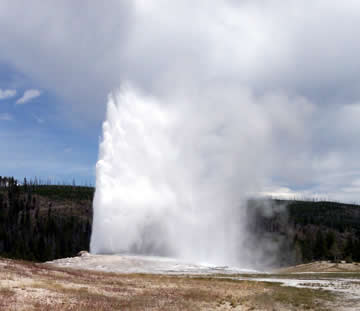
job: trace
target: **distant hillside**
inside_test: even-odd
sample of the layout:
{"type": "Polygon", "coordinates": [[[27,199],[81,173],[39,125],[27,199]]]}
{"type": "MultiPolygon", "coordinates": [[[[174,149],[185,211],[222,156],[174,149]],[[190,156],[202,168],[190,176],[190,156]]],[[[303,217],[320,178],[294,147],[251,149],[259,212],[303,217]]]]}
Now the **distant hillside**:
{"type": "Polygon", "coordinates": [[[278,241],[278,260],[283,265],[305,263],[317,260],[348,261],[360,261],[360,207],[359,205],[319,201],[320,202],[308,201],[274,200],[250,200],[248,205],[249,221],[249,229],[256,237],[258,241],[274,240],[278,241]]]}
{"type": "MultiPolygon", "coordinates": [[[[24,182],[21,186],[14,178],[0,177],[0,256],[33,260],[38,261],[44,261],[76,255],[81,250],[88,250],[91,236],[93,187],[87,187],[63,185],[43,185],[33,182],[24,182]]],[[[276,246],[269,249],[269,257],[277,256],[276,264],[285,265],[304,263],[317,260],[350,261],[360,261],[360,206],[356,205],[331,202],[296,201],[276,200],[258,200],[249,200],[247,210],[247,220],[248,230],[252,233],[253,239],[249,242],[259,246],[272,244],[276,246]]]]}
{"type": "Polygon", "coordinates": [[[88,249],[91,235],[92,213],[92,200],[95,188],[88,187],[49,185],[41,185],[32,183],[20,185],[12,178],[0,178],[0,255],[7,257],[43,261],[75,255],[81,250],[88,249]]]}

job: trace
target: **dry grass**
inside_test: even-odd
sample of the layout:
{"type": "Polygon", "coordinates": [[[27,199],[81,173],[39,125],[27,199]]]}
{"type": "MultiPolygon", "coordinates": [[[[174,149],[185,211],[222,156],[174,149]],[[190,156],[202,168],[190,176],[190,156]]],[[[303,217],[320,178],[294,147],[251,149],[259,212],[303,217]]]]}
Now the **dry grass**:
{"type": "Polygon", "coordinates": [[[360,273],[360,264],[355,262],[351,263],[334,263],[327,261],[316,261],[318,262],[313,262],[305,264],[301,264],[296,266],[282,268],[274,272],[281,273],[297,273],[302,272],[300,273],[313,272],[318,272],[327,273],[325,272],[334,273],[360,273]]]}
{"type": "Polygon", "coordinates": [[[2,299],[3,300],[7,299],[11,297],[15,294],[14,291],[8,288],[0,288],[0,296],[2,299]]]}
{"type": "Polygon", "coordinates": [[[334,303],[334,296],[328,292],[309,289],[282,287],[278,284],[248,281],[240,281],[210,277],[173,276],[165,275],[135,274],[120,274],[68,269],[25,262],[8,260],[0,260],[2,266],[0,272],[0,310],[84,310],[88,311],[97,310],[321,310],[334,303]]]}
{"type": "MultiPolygon", "coordinates": [[[[328,291],[324,291],[314,290],[306,288],[284,287],[279,287],[277,283],[266,283],[265,286],[272,288],[271,292],[267,294],[267,295],[271,294],[271,299],[276,303],[281,303],[285,302],[293,307],[301,308],[299,309],[303,310],[328,310],[328,304],[334,302],[335,296],[328,291]]],[[[261,299],[259,296],[256,300],[267,299],[266,295],[262,295],[261,299]]]]}

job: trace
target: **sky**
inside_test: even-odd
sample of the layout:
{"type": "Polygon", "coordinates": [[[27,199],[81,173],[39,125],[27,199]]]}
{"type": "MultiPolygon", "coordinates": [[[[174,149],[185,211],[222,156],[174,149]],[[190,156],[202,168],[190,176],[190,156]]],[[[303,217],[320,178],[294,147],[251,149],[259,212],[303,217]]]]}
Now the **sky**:
{"type": "MultiPolygon", "coordinates": [[[[244,116],[250,115],[255,121],[247,127],[251,133],[257,122],[266,128],[268,135],[262,137],[267,148],[257,150],[264,153],[258,161],[267,165],[258,165],[266,171],[261,181],[261,192],[280,196],[315,197],[351,202],[360,202],[360,146],[359,142],[360,124],[360,44],[357,33],[360,28],[360,2],[355,0],[333,1],[230,0],[168,1],[129,0],[115,1],[59,1],[51,4],[41,1],[3,0],[0,4],[0,131],[2,145],[0,152],[0,175],[13,175],[18,178],[33,177],[50,178],[57,181],[71,181],[73,177],[80,183],[94,183],[99,140],[101,136],[101,125],[105,118],[108,94],[129,82],[145,94],[173,101],[191,98],[191,103],[217,97],[220,109],[226,110],[228,98],[241,107],[245,92],[252,103],[237,111],[244,116]],[[261,118],[255,119],[252,109],[255,105],[261,118]]],[[[257,140],[256,135],[249,135],[249,140],[257,140]]]]}
{"type": "Polygon", "coordinates": [[[72,125],[68,125],[69,121],[62,116],[57,106],[62,104],[63,100],[49,89],[42,88],[40,84],[28,77],[8,63],[2,63],[0,67],[1,84],[0,95],[0,132],[2,144],[0,155],[0,176],[15,176],[20,182],[25,177],[33,179],[37,178],[46,181],[50,180],[54,183],[72,183],[73,179],[80,184],[94,184],[94,166],[97,156],[97,137],[100,131],[86,130],[80,129],[72,125]]]}

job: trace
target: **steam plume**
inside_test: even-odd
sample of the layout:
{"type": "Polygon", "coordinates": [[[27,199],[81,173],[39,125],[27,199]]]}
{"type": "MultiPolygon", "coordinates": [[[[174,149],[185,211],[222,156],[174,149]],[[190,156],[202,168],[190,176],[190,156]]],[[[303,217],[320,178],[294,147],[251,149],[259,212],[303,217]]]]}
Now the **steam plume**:
{"type": "Polygon", "coordinates": [[[249,248],[243,249],[247,238],[243,205],[247,195],[259,190],[270,161],[271,136],[272,128],[270,115],[263,106],[263,99],[257,99],[248,90],[240,89],[229,94],[218,88],[210,87],[200,94],[193,91],[172,96],[149,96],[128,85],[109,97],[107,119],[103,125],[103,137],[100,147],[94,205],[94,219],[91,251],[95,253],[135,253],[173,256],[188,260],[221,264],[247,264],[251,258],[249,248]]]}

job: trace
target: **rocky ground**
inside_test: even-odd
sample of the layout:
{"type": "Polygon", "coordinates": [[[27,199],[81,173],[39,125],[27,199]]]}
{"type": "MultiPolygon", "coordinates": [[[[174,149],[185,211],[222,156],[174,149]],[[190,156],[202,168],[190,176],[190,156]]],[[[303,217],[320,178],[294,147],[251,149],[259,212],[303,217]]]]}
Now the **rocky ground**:
{"type": "Polygon", "coordinates": [[[193,265],[191,271],[184,271],[190,267],[183,263],[165,260],[156,264],[156,258],[150,259],[150,264],[143,258],[121,258],[108,256],[96,258],[95,262],[101,269],[88,270],[93,256],[85,254],[80,257],[54,262],[50,264],[41,264],[5,259],[0,259],[0,310],[167,310],[357,310],[360,305],[360,273],[354,271],[350,272],[312,273],[291,273],[284,271],[279,274],[232,273],[225,267],[206,267],[199,273],[198,265],[193,265]],[[119,265],[122,260],[127,270],[137,265],[136,271],[110,273],[109,267],[119,265]],[[140,273],[140,268],[150,270],[155,266],[157,271],[140,273]],[[164,267],[171,267],[171,273],[164,271],[164,267]],[[343,290],[337,290],[339,284],[343,284],[343,290]]]}

